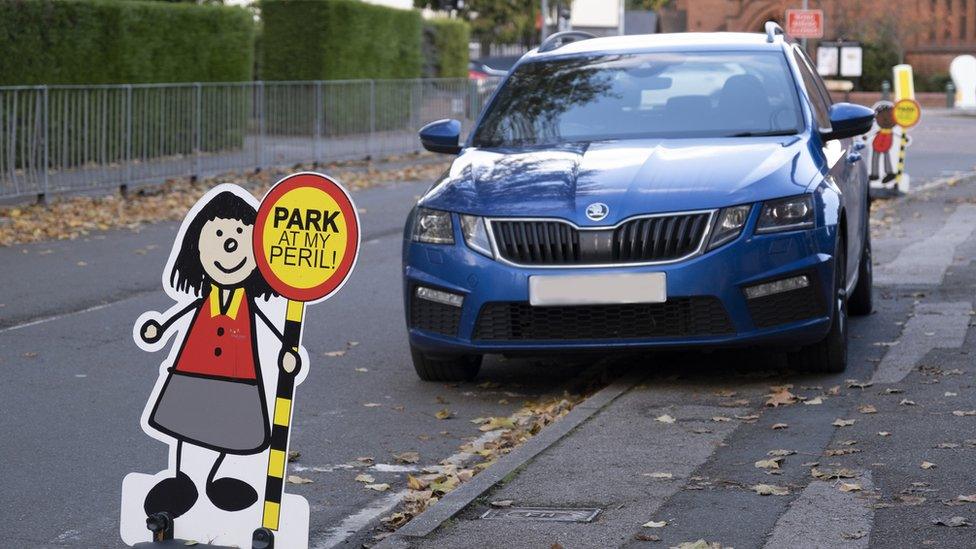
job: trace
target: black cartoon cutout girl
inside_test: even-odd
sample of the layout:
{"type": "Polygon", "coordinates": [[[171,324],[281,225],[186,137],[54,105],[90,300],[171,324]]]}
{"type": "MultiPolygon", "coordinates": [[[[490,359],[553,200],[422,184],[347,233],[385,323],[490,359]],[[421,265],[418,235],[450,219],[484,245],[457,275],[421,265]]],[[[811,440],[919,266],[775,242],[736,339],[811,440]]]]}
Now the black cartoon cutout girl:
{"type": "MultiPolygon", "coordinates": [[[[280,340],[282,335],[256,304],[256,298],[269,299],[274,293],[257,271],[251,243],[256,214],[254,207],[231,191],[216,193],[199,211],[187,227],[169,277],[174,290],[191,294],[197,299],[165,320],[147,320],[139,329],[139,335],[146,344],[156,343],[177,320],[192,312],[192,320],[149,417],[149,427],[177,439],[175,476],[162,480],[149,491],[144,504],[146,515],[166,510],[174,518],[187,512],[199,497],[194,483],[180,467],[183,444],[187,443],[219,452],[206,481],[206,495],[217,508],[227,511],[243,510],[254,504],[258,496],[254,487],[241,480],[229,477],[215,478],[226,454],[246,455],[259,453],[268,447],[270,438],[269,417],[258,357],[255,319],[260,318],[280,340]]],[[[291,375],[300,367],[299,355],[288,348],[279,354],[279,368],[291,375]]]]}

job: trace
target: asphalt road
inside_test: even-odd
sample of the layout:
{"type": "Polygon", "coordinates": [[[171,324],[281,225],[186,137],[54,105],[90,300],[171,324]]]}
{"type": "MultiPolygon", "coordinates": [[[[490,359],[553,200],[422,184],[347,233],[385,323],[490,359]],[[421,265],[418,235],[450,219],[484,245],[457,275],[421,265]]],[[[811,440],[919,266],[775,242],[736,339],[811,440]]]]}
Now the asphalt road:
{"type": "MultiPolygon", "coordinates": [[[[155,379],[160,356],[138,351],[131,339],[131,326],[141,312],[169,306],[160,288],[160,274],[176,231],[176,224],[162,223],[131,231],[109,232],[70,242],[47,242],[0,250],[0,400],[6,413],[0,414],[0,457],[5,472],[0,478],[0,532],[14,545],[98,547],[118,546],[118,504],[122,476],[131,471],[153,472],[166,467],[166,447],[144,435],[137,422],[155,379]]],[[[464,441],[480,434],[470,418],[512,414],[525,399],[561,393],[589,364],[587,360],[546,362],[489,358],[478,380],[469,384],[426,384],[417,380],[410,366],[402,317],[399,249],[403,218],[426,184],[394,184],[355,193],[366,232],[358,269],[341,293],[327,304],[309,308],[304,342],[312,359],[311,373],[298,398],[292,448],[303,455],[290,469],[314,482],[287,488],[308,498],[312,507],[312,546],[357,545],[370,538],[376,519],[386,513],[405,484],[405,468],[393,466],[393,453],[416,450],[421,457],[419,468],[453,455],[464,441]],[[352,479],[362,471],[394,486],[387,494],[370,491],[352,479]],[[437,420],[434,414],[446,406],[456,415],[452,420],[437,420]],[[365,470],[355,458],[373,456],[378,464],[365,470]],[[325,354],[346,349],[343,357],[325,354]]],[[[908,159],[915,185],[976,166],[971,144],[976,136],[976,120],[935,115],[923,119],[908,159]]],[[[858,362],[846,377],[869,378],[882,349],[873,343],[899,335],[898,322],[909,321],[915,291],[898,279],[906,270],[888,271],[893,299],[885,299],[880,314],[855,322],[851,349],[858,362]]],[[[940,230],[958,207],[956,203],[929,202],[936,205],[881,235],[876,242],[878,263],[898,263],[900,250],[940,230]]],[[[711,358],[683,383],[689,392],[698,384],[720,383],[731,390],[754,392],[762,390],[749,375],[729,374],[711,358]]],[[[659,406],[669,388],[652,383],[645,388],[653,402],[640,410],[659,406]]],[[[946,299],[961,300],[969,278],[966,283],[954,286],[956,278],[946,277],[946,299]]],[[[834,429],[828,424],[811,426],[810,437],[829,441],[834,429]]],[[[882,449],[893,454],[911,451],[910,439],[882,449]]],[[[960,244],[949,256],[974,257],[971,244],[960,244]]],[[[655,363],[671,373],[681,370],[679,366],[655,363]]],[[[738,358],[721,354],[721,360],[734,363],[738,358]]],[[[619,438],[641,434],[619,432],[619,438]]]]}

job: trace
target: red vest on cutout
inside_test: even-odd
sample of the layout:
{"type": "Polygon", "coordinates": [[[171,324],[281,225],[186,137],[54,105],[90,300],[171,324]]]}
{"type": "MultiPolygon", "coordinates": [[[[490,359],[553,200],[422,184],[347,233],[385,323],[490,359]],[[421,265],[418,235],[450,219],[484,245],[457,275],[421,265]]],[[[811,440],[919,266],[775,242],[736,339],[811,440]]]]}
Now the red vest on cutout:
{"type": "Polygon", "coordinates": [[[220,312],[219,290],[215,286],[202,306],[191,326],[182,350],[176,362],[175,371],[207,376],[248,380],[256,380],[252,332],[251,317],[243,289],[235,289],[226,313],[220,312]]]}

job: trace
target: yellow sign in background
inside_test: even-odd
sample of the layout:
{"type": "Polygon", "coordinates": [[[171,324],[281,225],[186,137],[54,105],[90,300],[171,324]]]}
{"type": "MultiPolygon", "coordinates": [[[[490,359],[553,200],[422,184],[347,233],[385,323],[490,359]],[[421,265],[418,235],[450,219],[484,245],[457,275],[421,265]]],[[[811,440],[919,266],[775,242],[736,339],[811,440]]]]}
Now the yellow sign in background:
{"type": "Polygon", "coordinates": [[[920,107],[918,103],[911,99],[901,99],[895,103],[893,112],[896,123],[903,128],[909,128],[917,124],[920,118],[920,107]]]}
{"type": "Polygon", "coordinates": [[[308,289],[321,285],[335,274],[346,253],[349,234],[344,216],[338,204],[328,193],[313,187],[298,187],[283,194],[273,205],[261,229],[263,251],[269,267],[282,282],[294,288],[308,289]]]}

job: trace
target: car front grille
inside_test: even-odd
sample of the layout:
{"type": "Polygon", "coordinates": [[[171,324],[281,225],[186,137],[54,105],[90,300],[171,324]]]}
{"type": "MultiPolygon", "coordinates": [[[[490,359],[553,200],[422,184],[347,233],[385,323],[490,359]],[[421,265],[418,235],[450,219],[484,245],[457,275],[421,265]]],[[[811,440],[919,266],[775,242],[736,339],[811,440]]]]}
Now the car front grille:
{"type": "Polygon", "coordinates": [[[806,287],[747,300],[748,308],[754,324],[759,328],[765,328],[820,317],[826,316],[826,308],[820,293],[820,286],[817,277],[810,272],[810,284],[806,287]]]}
{"type": "Polygon", "coordinates": [[[461,314],[461,308],[440,303],[421,298],[416,295],[416,286],[410,288],[410,309],[409,313],[410,327],[418,329],[451,336],[457,335],[461,314]]]}
{"type": "Polygon", "coordinates": [[[619,263],[659,262],[676,260],[690,255],[699,249],[707,233],[711,214],[707,212],[635,218],[613,228],[580,229],[565,221],[502,219],[491,220],[491,228],[499,255],[510,262],[523,265],[585,265],[619,263]]]}
{"type": "Polygon", "coordinates": [[[670,299],[666,303],[641,304],[535,307],[525,302],[491,302],[484,305],[479,315],[473,339],[489,341],[634,339],[725,335],[735,332],[722,303],[715,297],[702,296],[670,299]]]}

